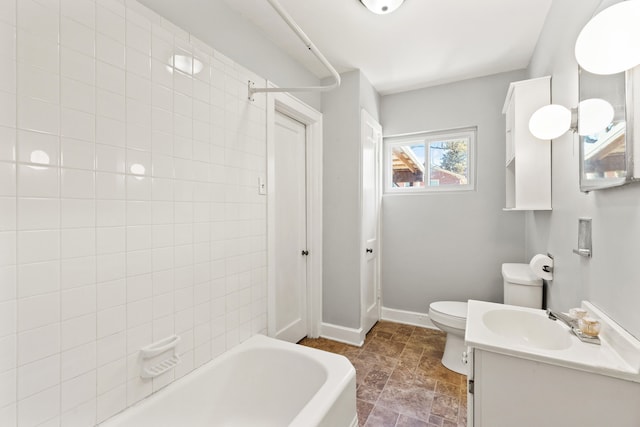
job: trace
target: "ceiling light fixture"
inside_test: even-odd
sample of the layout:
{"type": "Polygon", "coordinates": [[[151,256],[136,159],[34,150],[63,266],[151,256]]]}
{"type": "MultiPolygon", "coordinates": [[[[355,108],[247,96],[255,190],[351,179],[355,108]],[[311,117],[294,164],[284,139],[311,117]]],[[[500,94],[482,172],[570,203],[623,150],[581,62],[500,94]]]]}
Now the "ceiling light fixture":
{"type": "Polygon", "coordinates": [[[373,13],[381,15],[391,13],[397,9],[403,4],[404,0],[359,0],[363,5],[373,13]]]}

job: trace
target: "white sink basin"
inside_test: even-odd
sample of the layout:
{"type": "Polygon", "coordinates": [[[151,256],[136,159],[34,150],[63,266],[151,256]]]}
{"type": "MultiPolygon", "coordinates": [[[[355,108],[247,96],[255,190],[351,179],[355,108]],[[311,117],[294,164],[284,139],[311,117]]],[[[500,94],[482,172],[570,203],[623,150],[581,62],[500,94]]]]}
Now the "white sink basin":
{"type": "Polygon", "coordinates": [[[521,345],[534,348],[550,350],[561,350],[569,348],[571,344],[570,334],[567,328],[563,327],[559,322],[550,320],[546,315],[524,311],[520,311],[509,309],[497,309],[488,311],[482,317],[485,326],[492,332],[510,341],[516,345],[521,345]]]}
{"type": "Polygon", "coordinates": [[[568,327],[558,321],[551,321],[543,310],[482,301],[469,300],[465,336],[465,343],[468,347],[482,351],[495,352],[505,355],[518,357],[558,366],[571,368],[640,383],[640,341],[627,332],[595,305],[584,300],[581,306],[602,323],[602,329],[600,334],[601,346],[582,342],[570,332],[568,327]]]}

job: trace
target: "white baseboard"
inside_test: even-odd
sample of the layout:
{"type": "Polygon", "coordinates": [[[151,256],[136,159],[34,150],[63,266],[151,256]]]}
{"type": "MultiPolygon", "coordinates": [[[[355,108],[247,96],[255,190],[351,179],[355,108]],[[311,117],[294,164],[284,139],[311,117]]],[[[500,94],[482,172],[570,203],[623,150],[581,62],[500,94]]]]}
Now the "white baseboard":
{"type": "Polygon", "coordinates": [[[362,328],[355,329],[326,323],[322,323],[320,336],[324,338],[360,347],[364,344],[365,335],[366,335],[362,328]]]}
{"type": "MultiPolygon", "coordinates": [[[[366,333],[362,328],[354,329],[322,322],[320,336],[332,340],[360,347],[364,344],[366,333]]],[[[430,320],[428,314],[388,308],[382,306],[381,313],[381,320],[393,321],[393,322],[434,329],[438,329],[430,320]]]]}
{"type": "Polygon", "coordinates": [[[403,310],[382,307],[381,319],[410,325],[423,327],[433,329],[438,329],[431,321],[427,313],[412,312],[403,310]]]}

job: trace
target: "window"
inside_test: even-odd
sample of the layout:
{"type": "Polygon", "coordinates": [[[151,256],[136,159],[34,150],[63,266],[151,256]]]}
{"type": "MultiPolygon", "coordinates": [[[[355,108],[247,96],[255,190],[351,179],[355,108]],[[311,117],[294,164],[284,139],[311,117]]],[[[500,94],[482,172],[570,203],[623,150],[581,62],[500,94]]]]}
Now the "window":
{"type": "Polygon", "coordinates": [[[403,136],[385,138],[386,151],[385,156],[385,190],[392,193],[475,190],[474,177],[476,127],[466,129],[415,134],[403,136]]]}

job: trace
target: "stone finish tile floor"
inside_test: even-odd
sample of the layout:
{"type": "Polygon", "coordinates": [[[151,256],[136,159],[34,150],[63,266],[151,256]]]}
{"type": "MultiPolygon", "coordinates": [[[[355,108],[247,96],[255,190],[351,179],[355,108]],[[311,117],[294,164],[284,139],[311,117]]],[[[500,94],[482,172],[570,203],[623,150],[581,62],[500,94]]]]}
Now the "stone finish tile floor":
{"type": "Polygon", "coordinates": [[[379,321],[367,335],[364,344],[361,348],[321,338],[315,339],[304,338],[299,344],[344,355],[351,361],[356,370],[357,392],[357,407],[360,427],[466,427],[466,377],[449,370],[440,364],[445,342],[445,334],[440,331],[384,321],[379,321]]]}

